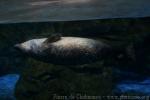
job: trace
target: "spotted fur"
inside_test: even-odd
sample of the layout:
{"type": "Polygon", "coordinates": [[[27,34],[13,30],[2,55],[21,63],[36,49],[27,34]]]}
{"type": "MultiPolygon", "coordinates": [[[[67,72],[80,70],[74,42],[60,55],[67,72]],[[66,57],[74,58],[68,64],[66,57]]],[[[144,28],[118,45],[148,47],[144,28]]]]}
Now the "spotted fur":
{"type": "Polygon", "coordinates": [[[94,62],[101,59],[105,56],[107,56],[108,52],[110,52],[110,46],[100,41],[92,39],[87,38],[75,37],[61,37],[58,41],[50,42],[43,42],[47,40],[47,38],[37,39],[30,40],[25,42],[18,45],[17,44],[17,48],[18,48],[25,53],[33,57],[42,61],[51,63],[56,64],[77,64],[82,64],[94,62]]]}

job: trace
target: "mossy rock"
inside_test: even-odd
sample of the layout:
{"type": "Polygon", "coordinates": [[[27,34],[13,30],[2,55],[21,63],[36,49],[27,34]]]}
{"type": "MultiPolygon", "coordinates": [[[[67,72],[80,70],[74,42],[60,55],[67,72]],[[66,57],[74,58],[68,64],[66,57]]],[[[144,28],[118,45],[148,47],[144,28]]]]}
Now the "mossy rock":
{"type": "Polygon", "coordinates": [[[18,83],[17,83],[15,95],[16,95],[17,100],[52,100],[55,94],[56,95],[67,96],[80,94],[85,95],[107,95],[112,94],[113,86],[114,85],[112,72],[110,68],[102,66],[102,63],[99,63],[87,65],[81,66],[76,69],[73,68],[73,65],[72,67],[68,66],[56,66],[40,62],[30,59],[29,64],[30,62],[30,67],[24,71],[18,83]],[[94,70],[101,70],[96,73],[90,70],[90,68],[97,68],[94,70]],[[85,71],[84,72],[84,68],[86,69],[85,71]],[[87,70],[86,67],[87,68],[89,69],[87,70]]]}

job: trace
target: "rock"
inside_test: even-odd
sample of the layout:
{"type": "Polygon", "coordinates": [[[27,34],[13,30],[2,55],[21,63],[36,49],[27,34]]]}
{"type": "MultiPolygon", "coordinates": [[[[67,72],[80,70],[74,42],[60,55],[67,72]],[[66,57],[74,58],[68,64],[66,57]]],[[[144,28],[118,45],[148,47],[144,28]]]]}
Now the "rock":
{"type": "Polygon", "coordinates": [[[30,66],[23,72],[22,76],[17,84],[15,95],[18,100],[52,100],[54,97],[54,95],[61,95],[66,96],[73,95],[75,96],[79,94],[84,95],[108,95],[112,93],[113,84],[114,84],[112,80],[113,80],[112,74],[110,69],[108,68],[106,68],[99,63],[91,64],[82,66],[81,64],[80,69],[78,65],[78,68],[74,66],[70,67],[46,64],[47,63],[37,62],[36,60],[30,59],[29,63],[30,66]],[[73,69],[76,68],[78,69],[73,69]]]}

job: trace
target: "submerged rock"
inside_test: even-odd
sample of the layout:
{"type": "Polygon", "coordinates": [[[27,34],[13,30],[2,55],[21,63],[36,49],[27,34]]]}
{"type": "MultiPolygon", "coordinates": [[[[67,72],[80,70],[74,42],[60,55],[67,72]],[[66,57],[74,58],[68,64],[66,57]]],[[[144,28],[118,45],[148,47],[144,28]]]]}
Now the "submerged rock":
{"type": "Polygon", "coordinates": [[[15,90],[16,83],[18,80],[19,79],[19,75],[17,74],[8,74],[8,75],[0,77],[0,100],[15,100],[14,92],[15,90]]]}
{"type": "Polygon", "coordinates": [[[55,97],[55,95],[65,96],[74,95],[72,96],[81,95],[108,95],[112,93],[112,89],[114,84],[112,80],[113,80],[112,73],[110,69],[102,66],[101,63],[85,65],[84,66],[82,65],[76,69],[71,68],[71,67],[51,65],[49,64],[36,61],[37,60],[30,59],[29,64],[30,62],[30,64],[29,68],[24,71],[22,75],[22,76],[17,84],[15,95],[18,100],[53,100],[55,97]]]}

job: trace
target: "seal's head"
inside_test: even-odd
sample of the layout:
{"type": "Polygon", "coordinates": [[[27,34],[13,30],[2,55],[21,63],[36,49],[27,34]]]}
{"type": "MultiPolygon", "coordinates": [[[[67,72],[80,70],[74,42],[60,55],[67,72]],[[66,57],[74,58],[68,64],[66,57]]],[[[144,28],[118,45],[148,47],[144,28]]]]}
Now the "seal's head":
{"type": "Polygon", "coordinates": [[[25,53],[34,53],[38,52],[38,51],[42,44],[46,39],[47,38],[43,38],[41,39],[34,39],[18,44],[17,44],[14,46],[16,49],[25,53]]]}
{"type": "Polygon", "coordinates": [[[17,43],[14,47],[18,50],[24,53],[31,54],[38,54],[43,50],[46,45],[46,44],[50,43],[55,42],[61,39],[61,35],[57,34],[53,34],[55,35],[52,35],[48,38],[35,39],[29,40],[25,42],[18,44],[17,43]]]}

